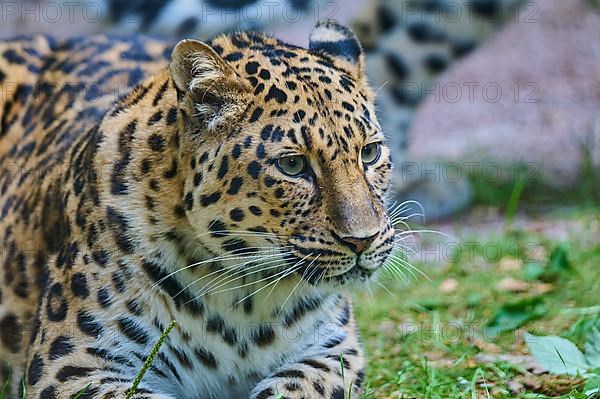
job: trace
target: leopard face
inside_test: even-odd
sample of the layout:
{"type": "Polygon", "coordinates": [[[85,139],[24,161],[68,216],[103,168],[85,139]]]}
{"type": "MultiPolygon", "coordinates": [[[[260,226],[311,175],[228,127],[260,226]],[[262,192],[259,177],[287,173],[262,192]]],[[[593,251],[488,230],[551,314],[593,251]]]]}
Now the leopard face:
{"type": "Polygon", "coordinates": [[[200,245],[213,256],[221,256],[226,267],[237,267],[249,256],[268,259],[267,274],[295,274],[312,284],[336,285],[368,278],[382,265],[393,246],[394,231],[386,214],[384,199],[391,167],[389,151],[376,118],[370,91],[364,76],[362,50],[352,32],[338,25],[325,23],[312,32],[309,50],[293,47],[263,36],[251,37],[247,34],[218,38],[210,46],[194,41],[184,41],[174,49],[171,70],[180,103],[182,137],[187,138],[183,146],[180,165],[185,166],[184,201],[187,217],[200,245]],[[260,45],[246,46],[251,41],[260,45]]]}

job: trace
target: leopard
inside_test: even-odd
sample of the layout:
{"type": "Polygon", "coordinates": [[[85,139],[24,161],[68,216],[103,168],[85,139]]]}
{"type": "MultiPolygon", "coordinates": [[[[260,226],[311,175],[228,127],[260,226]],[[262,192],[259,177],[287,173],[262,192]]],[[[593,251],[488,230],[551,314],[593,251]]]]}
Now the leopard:
{"type": "Polygon", "coordinates": [[[362,288],[384,270],[398,236],[385,205],[392,167],[390,152],[375,112],[374,95],[366,77],[364,52],[353,30],[332,20],[318,22],[310,34],[307,48],[291,45],[263,33],[241,32],[220,35],[207,42],[187,38],[174,44],[154,37],[96,35],[59,41],[44,35],[14,38],[0,43],[0,239],[3,257],[0,272],[0,375],[10,383],[8,397],[51,399],[131,398],[144,399],[208,398],[343,398],[361,394],[365,363],[350,294],[362,288]]]}

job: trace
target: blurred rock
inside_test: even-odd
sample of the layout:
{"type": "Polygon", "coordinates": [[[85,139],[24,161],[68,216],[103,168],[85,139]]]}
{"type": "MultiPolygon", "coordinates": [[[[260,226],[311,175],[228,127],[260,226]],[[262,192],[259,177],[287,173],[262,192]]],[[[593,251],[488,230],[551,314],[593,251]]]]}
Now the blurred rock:
{"type": "MultiPolygon", "coordinates": [[[[585,0],[539,0],[530,4],[514,17],[520,22],[509,25],[479,51],[461,62],[441,78],[435,94],[431,92],[415,118],[409,146],[409,158],[427,161],[428,168],[436,160],[455,162],[466,170],[470,167],[465,162],[496,162],[504,167],[503,173],[510,173],[510,166],[519,163],[532,163],[532,176],[557,187],[568,187],[576,184],[584,165],[584,153],[588,151],[590,161],[596,168],[600,166],[600,12],[593,10],[585,0]],[[458,87],[462,94],[457,98],[458,87]]],[[[449,183],[442,174],[440,186],[449,183]]],[[[488,178],[496,177],[494,165],[488,178]]]]}

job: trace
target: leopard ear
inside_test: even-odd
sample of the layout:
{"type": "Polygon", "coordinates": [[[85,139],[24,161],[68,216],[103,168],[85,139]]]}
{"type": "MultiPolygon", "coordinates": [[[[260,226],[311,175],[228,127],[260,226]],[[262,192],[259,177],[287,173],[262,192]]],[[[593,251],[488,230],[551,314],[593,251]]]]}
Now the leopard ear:
{"type": "Polygon", "coordinates": [[[364,73],[364,55],[362,47],[357,37],[351,29],[332,20],[325,20],[317,23],[310,35],[309,42],[309,49],[316,52],[321,52],[344,62],[352,73],[357,77],[362,77],[364,73]]]}
{"type": "Polygon", "coordinates": [[[230,123],[240,117],[243,112],[251,101],[251,87],[239,77],[235,71],[215,50],[205,43],[194,40],[183,40],[176,45],[172,53],[172,60],[170,66],[170,73],[177,90],[180,107],[188,116],[204,121],[209,129],[213,129],[226,123],[230,123]]]}

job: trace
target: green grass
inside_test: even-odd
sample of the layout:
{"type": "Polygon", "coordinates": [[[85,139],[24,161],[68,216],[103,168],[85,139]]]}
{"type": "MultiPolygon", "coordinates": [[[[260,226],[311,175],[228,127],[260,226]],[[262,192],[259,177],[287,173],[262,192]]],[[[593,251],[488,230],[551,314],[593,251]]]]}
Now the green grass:
{"type": "Polygon", "coordinates": [[[87,386],[82,389],[77,393],[73,399],[77,399],[81,398],[83,394],[89,390],[91,388],[92,384],[88,384],[87,386]]]}
{"type": "MultiPolygon", "coordinates": [[[[581,164],[575,184],[571,187],[556,187],[553,181],[549,183],[548,179],[554,179],[555,176],[541,174],[543,169],[535,163],[524,163],[507,166],[494,162],[488,162],[482,161],[480,166],[472,169],[468,177],[474,193],[474,203],[479,204],[506,207],[506,214],[509,219],[513,216],[519,204],[533,210],[542,206],[562,207],[569,206],[595,208],[600,202],[600,171],[594,163],[593,141],[589,141],[580,147],[581,164]]],[[[592,3],[600,4],[600,0],[588,0],[592,3]]],[[[593,137],[592,133],[587,137],[593,137]]]]}
{"type": "Polygon", "coordinates": [[[177,322],[173,320],[165,329],[161,334],[143,365],[142,368],[134,380],[130,389],[127,394],[126,399],[132,398],[136,391],[144,376],[147,371],[151,366],[154,360],[158,354],[162,345],[170,333],[177,324],[177,322]]]}
{"type": "MultiPolygon", "coordinates": [[[[503,261],[485,259],[482,251],[474,250],[472,257],[465,255],[448,264],[433,262],[418,265],[432,280],[419,279],[408,287],[397,281],[383,281],[393,296],[384,289],[374,290],[372,296],[367,293],[358,294],[355,307],[368,359],[365,380],[369,388],[362,398],[543,398],[542,392],[572,398],[585,398],[578,380],[549,375],[541,376],[531,374],[514,364],[503,361],[481,362],[479,356],[500,354],[521,355],[528,353],[522,339],[525,330],[540,335],[566,335],[577,344],[583,345],[582,333],[576,330],[591,319],[600,315],[600,239],[591,239],[585,230],[579,235],[571,235],[566,243],[556,242],[544,235],[508,230],[507,232],[486,237],[472,237],[482,245],[490,241],[506,255],[503,261]],[[487,325],[500,312],[500,319],[505,316],[503,305],[531,303],[532,320],[524,320],[521,328],[501,333],[487,325]],[[554,290],[545,294],[536,293],[534,288],[519,293],[499,291],[497,284],[508,276],[522,281],[529,278],[533,288],[552,283],[554,290]],[[528,254],[531,242],[545,249],[547,260],[554,249],[553,262],[547,261],[526,265],[520,260],[528,254]],[[528,379],[539,382],[542,386],[516,394],[510,390],[509,383],[528,379]],[[456,290],[441,292],[440,285],[449,278],[456,279],[456,290]],[[500,267],[507,259],[517,259],[515,270],[500,267]],[[545,267],[545,273],[532,276],[535,267],[545,267]]],[[[600,213],[586,213],[592,225],[600,223],[600,213]]],[[[581,214],[565,215],[565,223],[581,214]]]]}
{"type": "MultiPolygon", "coordinates": [[[[11,380],[11,374],[9,370],[9,373],[5,381],[0,389],[0,399],[11,399],[7,396],[8,394],[9,384],[11,380]]],[[[22,397],[22,399],[26,399],[27,395],[26,387],[25,383],[23,379],[21,379],[22,397]]]]}
{"type": "Polygon", "coordinates": [[[10,381],[11,376],[9,371],[9,373],[6,380],[3,385],[1,390],[0,391],[0,399],[4,399],[7,393],[10,381]]]}

